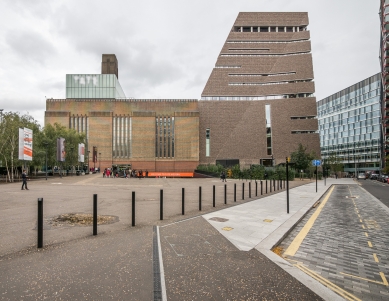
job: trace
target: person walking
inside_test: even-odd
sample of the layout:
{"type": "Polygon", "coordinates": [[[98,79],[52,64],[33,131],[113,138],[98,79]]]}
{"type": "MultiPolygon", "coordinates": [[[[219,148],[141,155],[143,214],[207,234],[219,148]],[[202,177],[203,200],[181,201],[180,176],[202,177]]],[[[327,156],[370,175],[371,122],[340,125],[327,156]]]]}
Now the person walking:
{"type": "Polygon", "coordinates": [[[27,177],[28,179],[26,172],[26,170],[23,170],[22,177],[22,181],[23,181],[21,190],[24,190],[24,186],[26,190],[30,190],[27,188],[27,177]]]}

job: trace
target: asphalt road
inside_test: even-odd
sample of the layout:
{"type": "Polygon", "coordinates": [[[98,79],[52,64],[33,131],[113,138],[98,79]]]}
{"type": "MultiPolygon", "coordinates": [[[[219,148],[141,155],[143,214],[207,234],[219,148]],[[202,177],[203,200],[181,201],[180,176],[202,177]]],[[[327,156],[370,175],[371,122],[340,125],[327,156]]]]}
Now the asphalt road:
{"type": "Polygon", "coordinates": [[[389,207],[389,184],[382,183],[375,180],[360,180],[359,182],[361,186],[378,199],[384,204],[388,207],[389,207]]]}

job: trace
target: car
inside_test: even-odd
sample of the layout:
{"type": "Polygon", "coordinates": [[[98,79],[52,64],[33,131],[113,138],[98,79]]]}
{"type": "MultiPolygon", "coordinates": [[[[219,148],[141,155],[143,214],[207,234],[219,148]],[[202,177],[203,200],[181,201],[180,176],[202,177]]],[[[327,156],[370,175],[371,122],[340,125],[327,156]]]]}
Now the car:
{"type": "Polygon", "coordinates": [[[373,173],[371,174],[370,174],[369,178],[372,180],[376,180],[378,176],[378,174],[373,173]]]}
{"type": "Polygon", "coordinates": [[[365,174],[366,173],[359,173],[358,175],[358,179],[366,179],[365,174]]]}

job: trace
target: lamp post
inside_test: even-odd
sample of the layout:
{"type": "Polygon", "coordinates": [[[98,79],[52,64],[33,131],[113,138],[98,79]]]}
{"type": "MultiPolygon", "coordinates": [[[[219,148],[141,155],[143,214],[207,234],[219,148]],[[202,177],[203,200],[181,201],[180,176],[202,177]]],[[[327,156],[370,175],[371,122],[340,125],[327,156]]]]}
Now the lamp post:
{"type": "Polygon", "coordinates": [[[45,162],[46,168],[45,167],[46,176],[46,181],[47,179],[47,167],[48,169],[47,164],[47,152],[48,142],[44,142],[45,148],[45,162]]]}
{"type": "Polygon", "coordinates": [[[98,170],[99,168],[99,174],[100,172],[100,168],[101,158],[101,154],[99,151],[99,166],[98,170]]]}
{"type": "Polygon", "coordinates": [[[88,151],[88,167],[87,165],[88,170],[87,170],[89,174],[90,169],[89,166],[90,151],[88,149],[87,153],[88,151]]]}
{"type": "MultiPolygon", "coordinates": [[[[71,146],[70,148],[71,152],[70,154],[71,156],[70,155],[71,159],[71,164],[73,164],[73,154],[74,146],[71,146]]],[[[71,166],[71,175],[73,175],[73,166],[71,166]]]]}

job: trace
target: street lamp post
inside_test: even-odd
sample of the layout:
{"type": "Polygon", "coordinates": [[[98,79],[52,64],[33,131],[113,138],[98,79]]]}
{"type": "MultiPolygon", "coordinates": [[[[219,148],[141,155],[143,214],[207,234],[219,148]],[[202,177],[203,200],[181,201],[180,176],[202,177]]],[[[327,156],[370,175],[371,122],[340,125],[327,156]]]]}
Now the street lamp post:
{"type": "Polygon", "coordinates": [[[46,168],[45,167],[46,176],[46,181],[47,179],[47,167],[48,169],[47,164],[47,152],[48,142],[44,142],[45,148],[45,162],[46,168]]]}
{"type": "Polygon", "coordinates": [[[99,174],[100,172],[100,168],[101,158],[101,154],[99,151],[99,174]]]}
{"type": "MultiPolygon", "coordinates": [[[[70,147],[71,153],[70,155],[71,159],[71,164],[73,164],[73,154],[74,146],[72,146],[70,147]]],[[[73,177],[73,166],[71,166],[71,174],[73,177]]]]}

